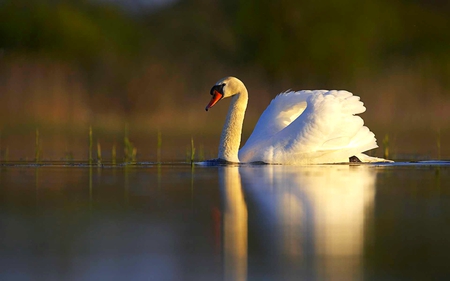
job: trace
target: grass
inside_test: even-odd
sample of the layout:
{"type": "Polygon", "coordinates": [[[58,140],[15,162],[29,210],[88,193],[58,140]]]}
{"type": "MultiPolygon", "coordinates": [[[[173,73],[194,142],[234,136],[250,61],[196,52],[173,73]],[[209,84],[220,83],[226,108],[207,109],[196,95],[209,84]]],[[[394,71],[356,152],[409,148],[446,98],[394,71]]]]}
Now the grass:
{"type": "Polygon", "coordinates": [[[90,126],[89,129],[89,153],[88,160],[90,166],[92,163],[92,149],[93,145],[92,130],[92,126],[90,126]]]}
{"type": "Polygon", "coordinates": [[[97,164],[100,165],[102,164],[102,159],[101,146],[99,141],[97,139],[97,164]]]}
{"type": "Polygon", "coordinates": [[[125,125],[124,142],[125,164],[126,163],[136,163],[137,148],[131,142],[128,137],[128,125],[125,125]]]}
{"type": "Polygon", "coordinates": [[[111,159],[113,165],[116,165],[116,147],[115,142],[112,147],[111,155],[112,159],[112,161],[111,159]]]}
{"type": "MultiPolygon", "coordinates": [[[[102,165],[106,163],[114,165],[121,164],[133,164],[137,163],[137,148],[131,140],[129,136],[128,125],[123,132],[123,142],[113,143],[106,153],[101,148],[105,149],[105,144],[98,138],[96,130],[96,147],[94,147],[94,129],[90,125],[88,128],[88,161],[89,165],[102,165]],[[116,150],[119,149],[119,154],[116,150]]],[[[214,153],[209,146],[197,143],[197,145],[192,135],[190,141],[183,149],[172,145],[168,151],[173,154],[172,152],[176,151],[175,159],[183,160],[187,163],[193,164],[197,161],[204,161],[205,155],[209,157],[214,153]]],[[[397,154],[396,137],[387,132],[382,139],[378,157],[383,157],[387,159],[398,157],[404,157],[398,159],[409,160],[416,160],[424,157],[420,156],[397,154]]],[[[29,134],[34,131],[35,136],[34,147],[29,147],[27,153],[35,157],[25,156],[21,156],[20,161],[29,161],[37,164],[41,164],[43,160],[42,155],[42,135],[47,136],[46,131],[39,127],[29,128],[29,134]]],[[[428,149],[433,151],[435,159],[440,160],[445,159],[444,143],[443,139],[448,131],[438,128],[434,130],[434,134],[429,135],[430,139],[428,149]]],[[[8,148],[8,138],[5,137],[5,130],[0,131],[0,163],[4,163],[9,162],[10,151],[17,151],[14,146],[8,148]]],[[[79,149],[75,149],[75,155],[66,145],[62,152],[64,157],[59,159],[72,164],[76,155],[83,152],[86,147],[79,149]]],[[[159,129],[156,135],[156,160],[155,164],[161,164],[163,160],[162,157],[162,135],[159,129]]],[[[86,163],[86,158],[82,157],[80,161],[86,163]]],[[[370,155],[378,156],[372,151],[370,155]]],[[[146,155],[148,150],[143,150],[146,155]]],[[[145,158],[143,161],[149,161],[145,158]]],[[[423,159],[431,159],[426,157],[423,159]]]]}
{"type": "Polygon", "coordinates": [[[389,134],[386,134],[383,140],[383,144],[384,154],[383,154],[385,159],[389,159],[389,151],[390,153],[389,144],[389,134]]]}
{"type": "Polygon", "coordinates": [[[191,143],[190,156],[190,160],[191,166],[194,162],[195,158],[195,153],[196,149],[195,149],[193,137],[191,137],[191,143]]]}

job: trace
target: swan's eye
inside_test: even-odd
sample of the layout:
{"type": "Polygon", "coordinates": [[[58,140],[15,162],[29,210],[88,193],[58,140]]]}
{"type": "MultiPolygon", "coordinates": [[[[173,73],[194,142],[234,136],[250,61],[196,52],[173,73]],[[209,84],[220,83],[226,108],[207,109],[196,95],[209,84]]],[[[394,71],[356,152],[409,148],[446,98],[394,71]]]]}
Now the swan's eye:
{"type": "Polygon", "coordinates": [[[223,94],[223,89],[226,84],[224,83],[219,85],[214,85],[211,89],[210,94],[213,95],[214,95],[215,90],[216,91],[220,93],[222,96],[223,94]]]}

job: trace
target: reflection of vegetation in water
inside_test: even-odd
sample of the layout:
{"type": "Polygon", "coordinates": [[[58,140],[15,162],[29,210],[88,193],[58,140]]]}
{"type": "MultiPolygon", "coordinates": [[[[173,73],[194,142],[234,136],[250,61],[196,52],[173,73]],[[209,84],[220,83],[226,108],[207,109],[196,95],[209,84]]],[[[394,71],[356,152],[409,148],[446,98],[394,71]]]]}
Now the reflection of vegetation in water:
{"type": "Polygon", "coordinates": [[[35,169],[35,202],[37,208],[39,205],[39,167],[36,166],[35,169]]]}
{"type": "Polygon", "coordinates": [[[89,165],[89,204],[90,210],[92,210],[93,198],[93,173],[92,169],[93,169],[92,165],[89,165]]]}

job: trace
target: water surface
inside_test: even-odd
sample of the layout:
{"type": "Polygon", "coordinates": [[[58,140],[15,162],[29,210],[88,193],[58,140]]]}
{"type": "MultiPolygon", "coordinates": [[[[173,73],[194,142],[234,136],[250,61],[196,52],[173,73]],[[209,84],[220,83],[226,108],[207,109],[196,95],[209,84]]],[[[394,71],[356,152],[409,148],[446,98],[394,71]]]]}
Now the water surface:
{"type": "Polygon", "coordinates": [[[53,165],[42,166],[20,165],[4,165],[0,167],[0,280],[311,280],[420,280],[443,279],[450,274],[447,264],[450,246],[450,162],[422,162],[375,165],[332,165],[298,166],[263,165],[219,166],[192,166],[185,164],[170,164],[154,165],[150,163],[118,167],[108,166],[100,167],[53,165]]]}

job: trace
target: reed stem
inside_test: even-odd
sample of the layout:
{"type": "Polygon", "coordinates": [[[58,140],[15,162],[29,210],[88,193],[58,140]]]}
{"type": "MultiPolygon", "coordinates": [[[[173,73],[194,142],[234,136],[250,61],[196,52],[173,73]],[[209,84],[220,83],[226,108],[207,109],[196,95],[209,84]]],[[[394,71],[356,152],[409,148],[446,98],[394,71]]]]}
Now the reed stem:
{"type": "Polygon", "coordinates": [[[385,159],[388,159],[389,157],[389,136],[390,135],[386,134],[383,140],[384,156],[385,159]]]}
{"type": "Polygon", "coordinates": [[[92,163],[92,151],[93,145],[92,130],[92,126],[90,126],[89,129],[89,157],[88,162],[89,160],[89,165],[93,164],[92,163]]]}
{"type": "Polygon", "coordinates": [[[111,152],[112,156],[112,164],[115,165],[116,165],[116,146],[117,145],[113,144],[112,149],[112,154],[111,152]]]}
{"type": "Polygon", "coordinates": [[[102,159],[101,146],[98,140],[97,142],[97,164],[100,165],[101,165],[102,159]]]}
{"type": "Polygon", "coordinates": [[[193,137],[191,137],[191,147],[190,160],[191,166],[194,162],[195,154],[195,149],[193,137]]]}

